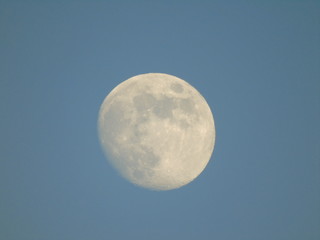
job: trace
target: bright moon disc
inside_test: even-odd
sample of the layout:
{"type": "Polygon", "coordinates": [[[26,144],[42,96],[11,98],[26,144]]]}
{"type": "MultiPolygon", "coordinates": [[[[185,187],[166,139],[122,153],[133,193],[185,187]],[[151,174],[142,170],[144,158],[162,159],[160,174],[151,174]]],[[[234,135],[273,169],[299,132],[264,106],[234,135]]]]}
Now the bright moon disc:
{"type": "Polygon", "coordinates": [[[113,89],[103,102],[100,109],[98,121],[98,131],[101,145],[108,159],[121,175],[131,182],[142,187],[155,190],[168,190],[178,188],[194,180],[205,168],[212,154],[215,140],[215,128],[212,113],[206,101],[196,89],[183,80],[171,75],[159,73],[149,73],[135,76],[123,82],[113,89]]]}

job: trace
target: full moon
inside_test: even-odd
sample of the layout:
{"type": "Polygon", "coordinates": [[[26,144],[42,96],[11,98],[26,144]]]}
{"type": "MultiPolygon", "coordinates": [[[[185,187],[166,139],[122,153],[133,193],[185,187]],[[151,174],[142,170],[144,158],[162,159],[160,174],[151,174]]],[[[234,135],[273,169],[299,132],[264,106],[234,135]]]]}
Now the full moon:
{"type": "Polygon", "coordinates": [[[122,176],[134,184],[146,188],[154,190],[169,190],[178,188],[191,182],[204,170],[212,155],[215,139],[215,129],[213,115],[206,101],[198,91],[184,80],[171,75],[160,73],[148,73],[135,76],[121,83],[106,96],[100,108],[98,120],[98,131],[100,142],[108,160],[122,176]]]}

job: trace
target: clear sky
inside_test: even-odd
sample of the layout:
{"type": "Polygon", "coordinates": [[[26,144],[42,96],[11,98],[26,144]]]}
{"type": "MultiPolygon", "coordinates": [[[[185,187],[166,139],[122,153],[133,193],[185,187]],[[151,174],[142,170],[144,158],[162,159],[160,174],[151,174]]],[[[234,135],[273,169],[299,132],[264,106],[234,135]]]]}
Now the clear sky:
{"type": "Polygon", "coordinates": [[[314,1],[163,1],[0,1],[0,240],[81,240],[104,239],[121,240],[125,239],[230,240],[318,240],[320,236],[320,62],[320,1],[314,1]],[[168,73],[182,78],[198,89],[206,99],[214,114],[217,135],[214,153],[205,171],[193,182],[177,190],[161,192],[147,190],[134,186],[118,175],[106,160],[99,144],[97,133],[97,118],[100,105],[107,94],[119,83],[135,75],[150,72],[168,73]]]}

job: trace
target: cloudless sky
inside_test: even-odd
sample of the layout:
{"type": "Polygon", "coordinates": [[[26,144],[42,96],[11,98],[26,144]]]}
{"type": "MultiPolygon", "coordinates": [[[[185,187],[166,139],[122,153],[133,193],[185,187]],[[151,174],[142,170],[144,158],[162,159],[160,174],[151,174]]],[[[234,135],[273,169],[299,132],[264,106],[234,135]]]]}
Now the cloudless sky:
{"type": "Polygon", "coordinates": [[[81,240],[104,239],[121,240],[125,239],[240,240],[320,240],[320,45],[320,1],[275,1],[62,1],[0,0],[0,240],[81,240]],[[184,79],[200,91],[213,111],[217,134],[214,153],[206,169],[195,181],[177,190],[160,192],[147,190],[133,185],[118,175],[103,155],[97,136],[97,118],[100,105],[107,94],[119,83],[135,75],[150,72],[168,73],[184,79]]]}

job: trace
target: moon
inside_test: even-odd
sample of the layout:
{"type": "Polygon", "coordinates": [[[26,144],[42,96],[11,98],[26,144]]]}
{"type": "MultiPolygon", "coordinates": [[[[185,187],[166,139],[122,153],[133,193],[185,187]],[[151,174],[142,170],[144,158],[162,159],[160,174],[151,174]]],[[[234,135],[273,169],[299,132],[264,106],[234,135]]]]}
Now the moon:
{"type": "Polygon", "coordinates": [[[98,119],[98,133],[100,142],[107,158],[114,167],[121,175],[135,185],[153,190],[169,190],[178,188],[191,182],[204,170],[210,159],[213,151],[215,140],[215,130],[214,119],[210,108],[203,96],[193,87],[185,81],[177,77],[162,73],[148,73],[132,77],[116,86],[105,98],[100,108],[98,119]]]}

